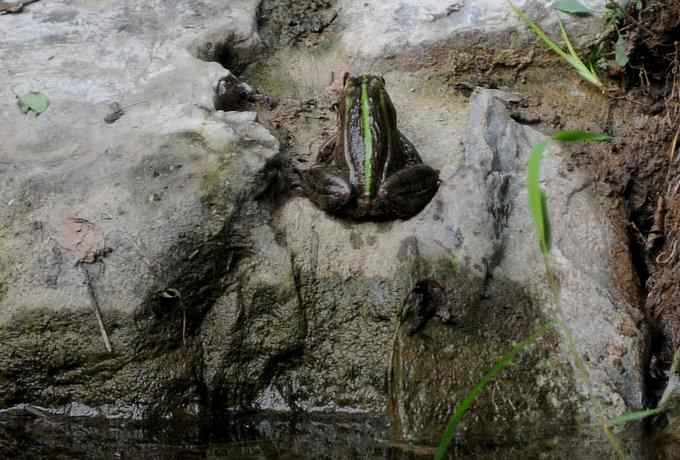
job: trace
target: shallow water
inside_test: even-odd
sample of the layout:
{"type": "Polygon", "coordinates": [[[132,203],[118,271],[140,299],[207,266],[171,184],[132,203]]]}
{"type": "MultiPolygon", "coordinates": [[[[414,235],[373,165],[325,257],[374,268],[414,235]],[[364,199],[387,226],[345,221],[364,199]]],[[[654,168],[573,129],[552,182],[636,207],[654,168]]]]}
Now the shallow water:
{"type": "MultiPolygon", "coordinates": [[[[434,449],[430,447],[417,447],[391,442],[388,424],[384,418],[348,415],[284,416],[277,414],[231,415],[208,419],[196,417],[168,420],[143,421],[94,417],[70,417],[50,414],[34,409],[22,408],[0,412],[0,459],[32,460],[37,459],[63,460],[70,459],[183,460],[203,459],[216,460],[420,460],[433,459],[434,449]]],[[[448,459],[552,459],[573,458],[569,453],[544,448],[549,442],[548,436],[545,441],[532,445],[510,446],[484,442],[477,444],[481,449],[469,450],[462,446],[451,449],[448,459]]],[[[631,458],[657,458],[639,453],[631,458]]]]}
{"type": "Polygon", "coordinates": [[[163,460],[222,459],[226,460],[295,459],[419,460],[432,457],[432,450],[413,452],[387,443],[388,428],[383,420],[373,418],[350,416],[334,416],[299,419],[279,416],[226,416],[209,420],[194,418],[149,422],[91,417],[67,417],[17,410],[0,414],[0,459],[98,459],[163,460]]]}

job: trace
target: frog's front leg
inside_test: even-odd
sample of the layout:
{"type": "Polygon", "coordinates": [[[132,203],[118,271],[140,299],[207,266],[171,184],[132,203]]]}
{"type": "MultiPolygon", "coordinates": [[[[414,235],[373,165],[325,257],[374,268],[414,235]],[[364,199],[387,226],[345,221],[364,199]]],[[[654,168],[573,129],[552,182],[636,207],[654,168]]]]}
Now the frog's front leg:
{"type": "Polygon", "coordinates": [[[352,198],[352,190],[351,186],[340,169],[332,166],[318,165],[302,172],[304,190],[307,197],[323,210],[332,213],[337,213],[347,206],[352,198]]]}
{"type": "Polygon", "coordinates": [[[440,183],[438,171],[422,163],[406,167],[394,173],[383,182],[377,194],[374,209],[374,214],[380,216],[388,216],[395,215],[401,218],[409,218],[421,211],[430,201],[437,191],[440,183]]]}
{"type": "Polygon", "coordinates": [[[401,148],[407,164],[419,164],[423,162],[415,147],[411,142],[404,134],[399,131],[400,142],[401,144],[401,148]]]}
{"type": "MultiPolygon", "coordinates": [[[[334,133],[329,139],[324,142],[320,148],[316,158],[315,167],[332,167],[333,159],[336,143],[337,136],[334,133]]],[[[293,188],[301,188],[306,191],[310,188],[305,184],[306,180],[306,171],[295,168],[294,172],[295,174],[291,180],[293,188]]]]}
{"type": "Polygon", "coordinates": [[[317,157],[316,163],[328,165],[332,163],[337,141],[337,135],[333,134],[320,148],[317,157]]]}

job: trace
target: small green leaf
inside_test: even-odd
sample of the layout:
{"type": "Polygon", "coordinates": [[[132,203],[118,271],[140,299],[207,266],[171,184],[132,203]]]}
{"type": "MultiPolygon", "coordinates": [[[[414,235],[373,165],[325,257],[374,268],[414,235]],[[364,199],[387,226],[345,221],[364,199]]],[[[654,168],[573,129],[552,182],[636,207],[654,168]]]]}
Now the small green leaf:
{"type": "Polygon", "coordinates": [[[533,146],[530,158],[528,164],[527,187],[529,206],[534,222],[541,252],[546,257],[550,251],[549,223],[547,221],[547,216],[545,202],[545,197],[540,187],[540,164],[547,142],[543,142],[533,146]]]}
{"type": "Polygon", "coordinates": [[[557,132],[553,135],[553,139],[557,141],[565,141],[569,142],[580,141],[607,141],[612,138],[606,134],[602,133],[596,133],[578,130],[565,130],[557,132]]]}
{"type": "Polygon", "coordinates": [[[621,67],[625,67],[629,62],[629,58],[626,52],[627,48],[628,41],[626,35],[619,35],[619,36],[615,45],[615,60],[617,64],[621,67]]]}
{"type": "Polygon", "coordinates": [[[573,14],[578,15],[590,15],[591,11],[577,0],[559,0],[552,4],[553,9],[554,8],[565,13],[573,14]]]}
{"type": "Polygon", "coordinates": [[[49,101],[47,97],[43,93],[32,91],[22,96],[17,96],[18,104],[23,113],[27,113],[30,111],[34,112],[38,116],[47,109],[49,105],[49,101]]]}

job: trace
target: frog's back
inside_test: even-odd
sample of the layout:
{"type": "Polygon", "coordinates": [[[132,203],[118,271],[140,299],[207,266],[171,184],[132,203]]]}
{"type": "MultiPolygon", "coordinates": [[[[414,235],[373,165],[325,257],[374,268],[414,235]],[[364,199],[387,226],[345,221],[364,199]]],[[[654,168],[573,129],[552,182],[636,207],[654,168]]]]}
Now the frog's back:
{"type": "Polygon", "coordinates": [[[349,181],[357,194],[365,198],[374,198],[381,184],[390,173],[399,169],[403,163],[399,147],[400,143],[399,133],[396,127],[396,113],[389,97],[384,88],[384,80],[380,77],[364,75],[350,78],[345,83],[344,96],[340,103],[341,128],[338,137],[344,138],[337,143],[339,149],[336,156],[347,165],[349,172],[349,181]]]}

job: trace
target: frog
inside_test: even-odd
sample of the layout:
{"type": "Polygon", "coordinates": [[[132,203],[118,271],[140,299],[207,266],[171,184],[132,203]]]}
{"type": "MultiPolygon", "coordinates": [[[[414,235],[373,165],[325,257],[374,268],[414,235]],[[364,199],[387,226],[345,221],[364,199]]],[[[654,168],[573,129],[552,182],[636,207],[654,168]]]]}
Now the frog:
{"type": "Polygon", "coordinates": [[[336,131],[320,148],[316,163],[311,167],[300,172],[304,194],[320,209],[330,214],[351,219],[408,219],[419,213],[433,198],[440,186],[439,171],[425,164],[413,144],[398,130],[396,110],[386,90],[385,80],[382,76],[366,74],[355,76],[345,72],[336,108],[336,131]]]}

